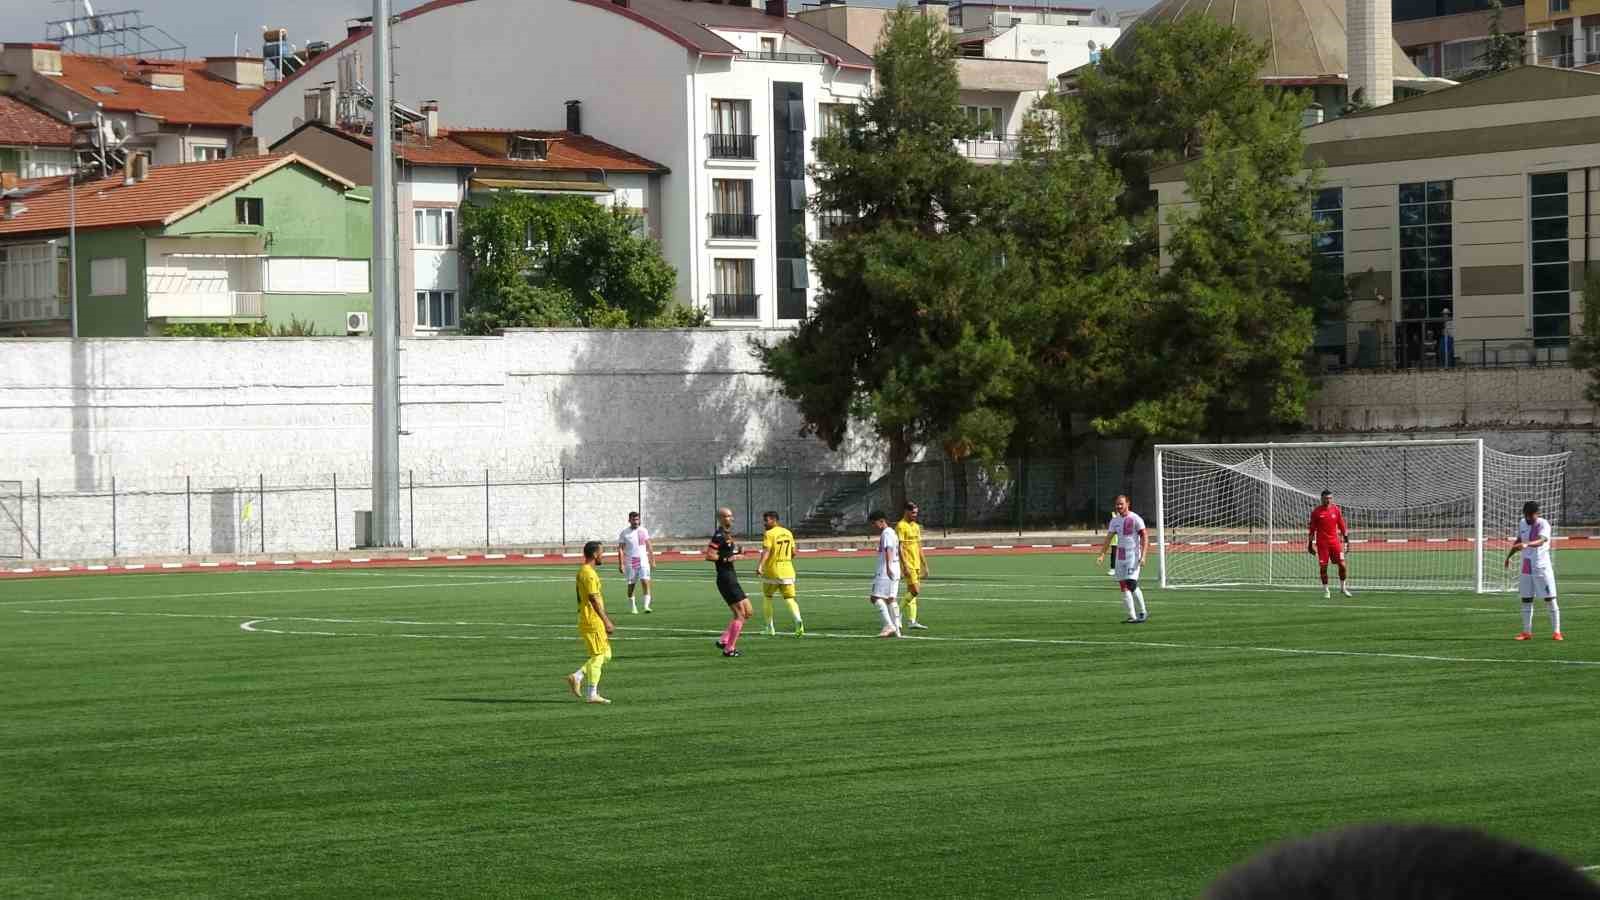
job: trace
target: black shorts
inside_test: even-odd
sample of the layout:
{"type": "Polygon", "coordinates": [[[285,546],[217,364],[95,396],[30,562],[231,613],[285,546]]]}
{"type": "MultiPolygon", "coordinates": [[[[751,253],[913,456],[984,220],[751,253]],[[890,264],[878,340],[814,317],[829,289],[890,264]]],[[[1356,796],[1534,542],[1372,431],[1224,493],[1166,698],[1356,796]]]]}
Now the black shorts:
{"type": "Polygon", "coordinates": [[[716,582],[717,588],[725,602],[731,605],[736,604],[747,599],[747,595],[739,582],[735,571],[730,568],[726,570],[718,570],[716,574],[716,582]]]}

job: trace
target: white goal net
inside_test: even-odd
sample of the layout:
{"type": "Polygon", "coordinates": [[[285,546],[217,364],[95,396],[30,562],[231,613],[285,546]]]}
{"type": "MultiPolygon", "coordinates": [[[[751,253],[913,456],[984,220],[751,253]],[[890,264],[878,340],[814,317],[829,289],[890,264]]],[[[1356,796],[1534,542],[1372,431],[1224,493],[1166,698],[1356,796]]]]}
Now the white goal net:
{"type": "Polygon", "coordinates": [[[1163,587],[1195,587],[1221,585],[1319,586],[1317,561],[1307,551],[1309,518],[1324,489],[1331,491],[1349,529],[1348,561],[1352,589],[1497,591],[1514,588],[1516,572],[1500,565],[1526,500],[1535,500],[1559,533],[1567,454],[1527,457],[1501,453],[1473,440],[1445,440],[1157,446],[1157,545],[1163,587]]]}

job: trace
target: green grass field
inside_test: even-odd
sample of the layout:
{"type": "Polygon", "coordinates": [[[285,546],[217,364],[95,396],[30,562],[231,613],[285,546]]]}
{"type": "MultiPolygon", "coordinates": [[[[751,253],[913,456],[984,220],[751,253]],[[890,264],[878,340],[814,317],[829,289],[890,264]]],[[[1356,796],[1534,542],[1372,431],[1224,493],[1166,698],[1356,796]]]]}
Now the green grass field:
{"type": "Polygon", "coordinates": [[[926,638],[881,641],[865,596],[871,559],[800,560],[805,639],[745,634],[743,659],[723,660],[711,645],[727,618],[704,563],[659,567],[654,616],[629,616],[614,567],[605,586],[619,630],[603,685],[613,707],[579,704],[560,680],[582,661],[574,630],[573,566],[76,577],[0,583],[0,896],[887,896],[1037,895],[1144,898],[1194,896],[1220,871],[1274,840],[1362,820],[1466,822],[1553,851],[1582,866],[1600,864],[1592,700],[1600,686],[1600,552],[1558,552],[1567,642],[1553,643],[1541,608],[1534,642],[1519,644],[1513,595],[1373,594],[1329,602],[1309,591],[1148,591],[1152,622],[1128,627],[1106,573],[1084,555],[938,558],[923,607],[926,638]]]}

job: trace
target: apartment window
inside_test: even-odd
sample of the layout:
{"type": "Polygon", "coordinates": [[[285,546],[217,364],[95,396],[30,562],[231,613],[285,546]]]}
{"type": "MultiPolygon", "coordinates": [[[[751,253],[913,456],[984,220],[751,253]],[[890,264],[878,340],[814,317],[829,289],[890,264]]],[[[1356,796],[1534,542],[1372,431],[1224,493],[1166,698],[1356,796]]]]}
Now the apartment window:
{"type": "Polygon", "coordinates": [[[1420,47],[1407,49],[1407,55],[1410,60],[1424,76],[1438,76],[1436,48],[1433,44],[1420,47]]]}
{"type": "Polygon", "coordinates": [[[1344,249],[1344,227],[1342,201],[1342,188],[1328,188],[1319,190],[1313,201],[1312,218],[1319,228],[1313,238],[1313,245],[1317,252],[1339,263],[1338,271],[1342,272],[1344,249]]]}
{"type": "Polygon", "coordinates": [[[100,258],[91,260],[90,273],[90,295],[95,296],[108,296],[123,295],[127,293],[127,281],[126,277],[127,261],[123,256],[114,258],[100,258]]]}
{"type": "Polygon", "coordinates": [[[1453,181],[1431,181],[1399,184],[1400,264],[1400,311],[1396,335],[1397,353],[1404,365],[1414,365],[1428,360],[1436,347],[1445,321],[1452,318],[1453,274],[1453,181]]]}
{"type": "Polygon", "coordinates": [[[772,37],[761,37],[760,41],[761,53],[774,54],[778,51],[778,43],[776,38],[772,37]]]}
{"type": "Polygon", "coordinates": [[[1442,49],[1442,76],[1446,77],[1481,68],[1483,64],[1483,58],[1488,46],[1487,39],[1476,39],[1443,44],[1442,49]]]}
{"type": "Polygon", "coordinates": [[[822,103],[818,104],[818,137],[825,137],[842,130],[845,126],[851,104],[822,103]]]}
{"type": "Polygon", "coordinates": [[[459,312],[457,304],[457,295],[455,291],[430,290],[416,292],[417,310],[417,327],[429,329],[453,329],[459,327],[459,312]]]}
{"type": "Polygon", "coordinates": [[[712,296],[712,316],[719,319],[746,318],[757,318],[759,298],[754,288],[754,259],[719,259],[714,260],[715,292],[712,296]]]}
{"type": "Polygon", "coordinates": [[[520,160],[544,161],[548,159],[548,140],[519,135],[513,135],[508,144],[508,158],[520,160]]]}
{"type": "Polygon", "coordinates": [[[1001,107],[964,106],[963,111],[972,122],[985,130],[987,139],[998,140],[1002,133],[1002,127],[1005,121],[1001,107]]]}
{"type": "Polygon", "coordinates": [[[264,202],[262,198],[236,198],[236,224],[259,226],[264,225],[264,202]]]}
{"type": "Polygon", "coordinates": [[[47,243],[0,246],[0,300],[33,300],[57,297],[58,292],[54,276],[57,272],[54,245],[47,243]]]}
{"type": "Polygon", "coordinates": [[[1566,172],[1535,174],[1529,177],[1530,213],[1530,249],[1532,276],[1531,307],[1535,344],[1541,346],[1565,344],[1570,333],[1570,269],[1568,176],[1566,172]]]}
{"type": "Polygon", "coordinates": [[[192,161],[199,162],[215,161],[227,158],[227,147],[222,145],[211,145],[207,146],[192,146],[192,161]]]}
{"type": "Polygon", "coordinates": [[[714,179],[712,183],[713,202],[712,221],[712,236],[719,238],[741,238],[754,239],[756,235],[756,217],[753,212],[752,190],[753,181],[741,179],[714,179]]]}
{"type": "Polygon", "coordinates": [[[710,157],[714,159],[755,159],[755,138],[751,131],[751,109],[749,100],[712,100],[710,131],[708,136],[710,157]]]}
{"type": "Polygon", "coordinates": [[[1551,14],[1570,12],[1570,0],[1549,0],[1548,9],[1551,14]]]}
{"type": "MultiPolygon", "coordinates": [[[[68,150],[50,150],[33,149],[20,151],[18,170],[21,178],[36,178],[51,177],[69,174],[75,167],[75,154],[68,150]]],[[[0,151],[0,155],[4,155],[5,151],[0,151]]]]}
{"type": "Polygon", "coordinates": [[[414,246],[421,248],[444,248],[453,247],[455,243],[456,210],[443,208],[423,208],[414,210],[414,246]]]}

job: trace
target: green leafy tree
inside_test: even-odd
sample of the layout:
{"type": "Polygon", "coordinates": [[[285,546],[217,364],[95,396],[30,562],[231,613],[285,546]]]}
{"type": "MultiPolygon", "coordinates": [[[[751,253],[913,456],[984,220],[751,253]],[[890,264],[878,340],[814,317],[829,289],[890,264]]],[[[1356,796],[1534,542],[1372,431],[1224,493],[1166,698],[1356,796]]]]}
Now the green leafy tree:
{"type": "Polygon", "coordinates": [[[1193,211],[1175,218],[1167,249],[1171,260],[1143,320],[1136,323],[1136,353],[1131,355],[1141,389],[1127,409],[1096,421],[1101,430],[1145,441],[1272,431],[1302,422],[1312,387],[1308,366],[1317,309],[1340,299],[1318,296],[1319,289],[1343,293],[1342,280],[1316,281],[1306,236],[1315,230],[1309,213],[1314,174],[1303,170],[1298,104],[1287,98],[1259,106],[1257,128],[1232,130],[1213,120],[1204,126],[1209,151],[1186,169],[1193,211]],[[1277,140],[1254,139],[1253,134],[1277,132],[1277,140]]]}
{"type": "Polygon", "coordinates": [[[466,333],[490,333],[507,327],[556,327],[560,326],[629,327],[690,326],[704,324],[704,315],[680,307],[673,298],[677,275],[654,240],[639,233],[637,215],[625,209],[604,207],[585,198],[550,198],[498,193],[491,198],[464,206],[462,217],[463,248],[473,280],[462,325],[466,333]]]}
{"type": "Polygon", "coordinates": [[[1503,24],[1504,8],[1501,0],[1490,0],[1489,33],[1484,50],[1476,60],[1480,67],[1475,75],[1503,71],[1521,66],[1524,61],[1526,38],[1520,34],[1509,34],[1504,31],[1503,24]]]}
{"type": "Polygon", "coordinates": [[[1247,129],[1257,124],[1256,110],[1263,100],[1259,72],[1267,58],[1267,49],[1241,31],[1199,14],[1137,27],[1080,78],[1078,98],[1082,108],[1081,124],[1090,142],[1106,148],[1108,161],[1120,172],[1125,187],[1121,207],[1139,226],[1134,250],[1142,255],[1152,253],[1155,242],[1154,212],[1157,200],[1148,180],[1152,170],[1198,158],[1205,147],[1205,121],[1220,122],[1224,133],[1247,129]]]}
{"type": "Polygon", "coordinates": [[[1003,259],[1001,243],[983,230],[981,212],[993,200],[987,175],[958,152],[958,142],[975,137],[984,129],[960,111],[955,40],[937,21],[904,4],[889,17],[875,54],[878,87],[863,103],[848,110],[841,127],[817,141],[813,206],[820,213],[842,213],[852,221],[832,240],[809,247],[821,287],[815,311],[790,337],[775,345],[757,347],[766,368],[801,411],[805,430],[837,449],[855,421],[867,421],[888,447],[892,497],[897,504],[903,499],[905,468],[918,446],[937,446],[954,456],[998,457],[1008,441],[1012,420],[1010,377],[1014,353],[1001,328],[1003,259]]]}
{"type": "Polygon", "coordinates": [[[1581,334],[1571,338],[1571,364],[1589,375],[1591,380],[1585,389],[1585,397],[1591,402],[1600,404],[1600,271],[1586,276],[1583,287],[1581,334]]]}

